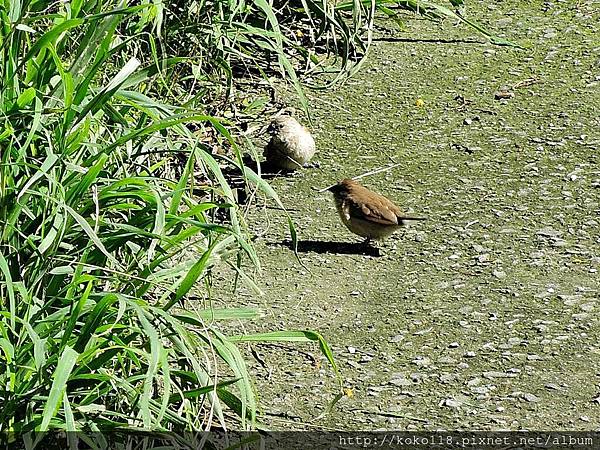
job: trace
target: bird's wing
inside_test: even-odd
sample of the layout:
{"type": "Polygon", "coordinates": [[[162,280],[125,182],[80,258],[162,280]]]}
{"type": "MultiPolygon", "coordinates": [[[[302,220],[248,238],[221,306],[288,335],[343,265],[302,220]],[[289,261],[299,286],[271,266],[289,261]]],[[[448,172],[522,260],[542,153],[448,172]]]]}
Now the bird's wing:
{"type": "Polygon", "coordinates": [[[383,225],[398,225],[398,220],[396,212],[385,202],[375,198],[370,198],[359,202],[347,197],[350,215],[354,217],[383,225]]]}

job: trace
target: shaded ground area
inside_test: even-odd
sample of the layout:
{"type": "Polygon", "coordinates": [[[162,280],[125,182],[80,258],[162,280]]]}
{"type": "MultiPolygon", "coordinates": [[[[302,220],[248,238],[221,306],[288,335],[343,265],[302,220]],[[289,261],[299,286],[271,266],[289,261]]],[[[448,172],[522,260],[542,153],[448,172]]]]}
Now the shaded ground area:
{"type": "Polygon", "coordinates": [[[411,20],[400,40],[385,39],[376,43],[365,71],[335,92],[311,94],[320,167],[272,182],[300,230],[302,268],[288,247],[284,216],[276,210],[258,207],[249,214],[264,267],[257,281],[266,294],[262,299],[243,290],[223,303],[258,307],[267,314],[261,323],[245,323],[246,330],[311,329],[321,332],[332,346],[343,378],[352,395],[342,398],[330,414],[315,421],[337,392],[335,378],[316,346],[253,345],[255,355],[247,351],[264,409],[263,421],[275,429],[329,428],[342,429],[598,429],[600,425],[600,328],[598,324],[600,251],[600,170],[597,163],[600,144],[600,3],[592,1],[469,2],[471,15],[506,37],[529,47],[527,52],[480,43],[467,28],[447,23],[441,30],[421,20],[411,20]],[[363,179],[365,185],[430,218],[387,240],[381,257],[362,253],[359,238],[350,234],[339,221],[330,194],[313,190],[394,162],[402,163],[399,168],[363,179]],[[515,95],[503,101],[494,98],[499,89],[515,95]],[[425,106],[414,105],[419,97],[425,106]]]}

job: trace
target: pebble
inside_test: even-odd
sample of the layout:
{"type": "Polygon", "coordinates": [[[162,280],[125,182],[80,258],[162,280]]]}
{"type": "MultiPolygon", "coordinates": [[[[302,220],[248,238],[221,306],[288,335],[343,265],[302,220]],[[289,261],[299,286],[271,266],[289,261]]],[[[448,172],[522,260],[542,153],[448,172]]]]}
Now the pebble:
{"type": "Polygon", "coordinates": [[[522,398],[529,402],[539,402],[540,400],[538,397],[533,394],[529,393],[524,393],[522,396],[522,398]]]}
{"type": "Polygon", "coordinates": [[[452,408],[457,408],[461,406],[462,406],[463,403],[454,399],[450,398],[446,399],[445,399],[440,402],[439,406],[446,406],[452,408]]]}
{"type": "Polygon", "coordinates": [[[503,279],[506,278],[506,274],[504,271],[498,270],[494,270],[492,273],[495,277],[499,279],[503,279]]]}
{"type": "Polygon", "coordinates": [[[388,383],[393,385],[396,386],[403,387],[410,386],[413,384],[404,374],[400,373],[397,373],[393,374],[388,383]]]}
{"type": "Polygon", "coordinates": [[[473,244],[473,249],[478,253],[483,253],[487,250],[481,245],[477,244],[473,244]]]}
{"type": "Polygon", "coordinates": [[[489,372],[484,372],[483,375],[486,378],[506,378],[513,377],[516,375],[512,375],[504,372],[494,371],[487,371],[489,372]]]}

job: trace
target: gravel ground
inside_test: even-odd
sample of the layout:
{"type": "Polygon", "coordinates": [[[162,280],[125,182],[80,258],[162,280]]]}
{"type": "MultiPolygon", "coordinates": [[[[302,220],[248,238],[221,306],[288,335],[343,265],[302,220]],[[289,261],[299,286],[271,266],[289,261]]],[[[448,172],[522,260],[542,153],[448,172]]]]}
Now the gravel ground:
{"type": "Polygon", "coordinates": [[[263,409],[261,420],[273,429],[552,429],[587,430],[600,429],[600,328],[598,324],[600,252],[600,170],[598,163],[600,137],[600,1],[470,2],[467,13],[498,33],[529,48],[525,51],[489,45],[465,27],[447,23],[441,28],[422,20],[409,19],[405,33],[380,30],[365,70],[336,91],[310,93],[320,167],[271,181],[299,228],[301,267],[286,244],[286,224],[279,210],[257,207],[249,214],[263,268],[257,279],[266,296],[258,297],[242,289],[222,304],[259,307],[266,315],[259,323],[244,323],[247,330],[313,329],[322,333],[332,347],[347,393],[328,414],[323,414],[338,390],[334,373],[316,346],[257,344],[247,353],[263,409]],[[358,238],[342,227],[329,193],[317,194],[313,187],[322,188],[342,178],[357,175],[396,162],[400,167],[362,179],[365,185],[430,218],[387,240],[379,257],[361,251],[358,238]]]}

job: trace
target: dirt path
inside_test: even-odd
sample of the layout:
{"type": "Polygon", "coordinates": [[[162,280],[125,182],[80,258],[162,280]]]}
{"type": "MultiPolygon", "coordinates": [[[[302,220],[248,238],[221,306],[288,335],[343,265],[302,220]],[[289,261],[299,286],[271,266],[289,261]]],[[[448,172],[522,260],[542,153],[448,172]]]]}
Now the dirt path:
{"type": "Polygon", "coordinates": [[[600,425],[600,330],[598,319],[600,252],[600,170],[597,163],[600,144],[600,5],[599,1],[506,2],[470,2],[472,17],[531,49],[524,52],[483,43],[466,28],[446,24],[442,31],[421,20],[411,20],[398,42],[382,41],[374,46],[367,69],[336,92],[311,94],[321,168],[272,182],[290,210],[301,234],[302,268],[282,241],[286,238],[285,224],[277,210],[258,208],[251,216],[264,269],[258,281],[267,296],[259,298],[243,291],[226,302],[262,308],[267,315],[261,324],[250,324],[251,330],[312,329],[321,332],[332,346],[350,396],[342,399],[331,414],[311,424],[337,392],[334,376],[315,346],[254,346],[266,366],[252,358],[265,411],[264,421],[274,428],[399,429],[598,429],[600,425]],[[341,225],[328,192],[318,195],[313,189],[393,162],[401,162],[400,168],[364,179],[365,185],[430,218],[387,241],[382,258],[361,254],[355,237],[341,225]],[[494,93],[506,85],[515,97],[496,101],[494,93]],[[424,107],[414,106],[417,98],[424,99],[424,107]],[[441,35],[447,42],[434,42],[441,35]]]}

